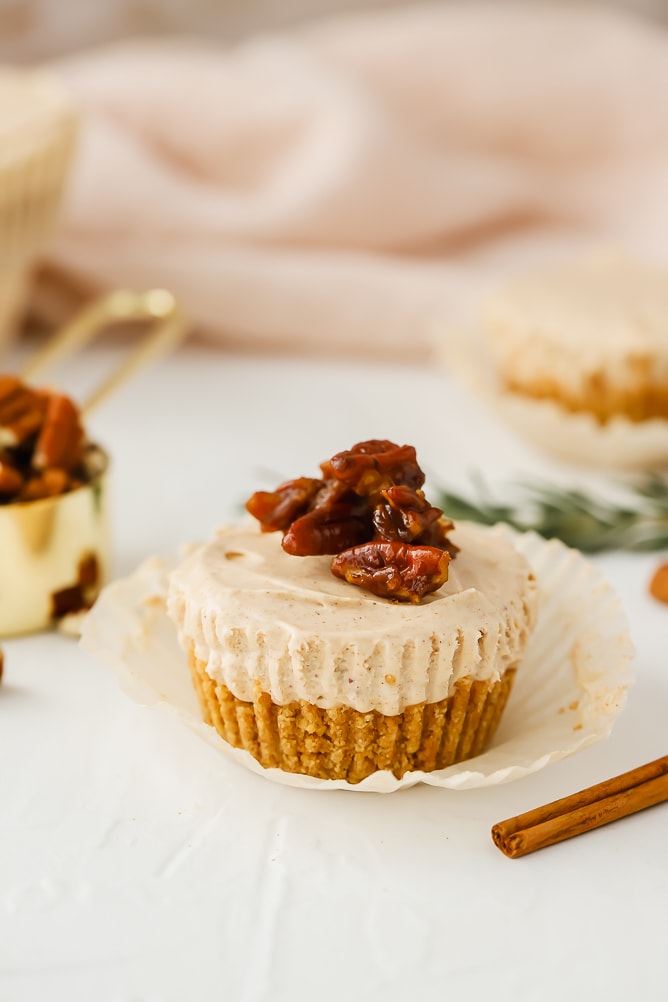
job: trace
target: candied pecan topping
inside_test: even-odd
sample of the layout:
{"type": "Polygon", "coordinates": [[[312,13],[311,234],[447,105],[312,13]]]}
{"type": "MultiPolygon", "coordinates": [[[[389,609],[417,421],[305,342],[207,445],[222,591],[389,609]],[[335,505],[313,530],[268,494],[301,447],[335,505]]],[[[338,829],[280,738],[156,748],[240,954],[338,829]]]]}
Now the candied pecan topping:
{"type": "Polygon", "coordinates": [[[393,600],[417,602],[425,595],[437,589],[447,580],[449,563],[458,551],[446,535],[454,527],[441,510],[428,502],[421,488],[425,478],[412,446],[399,446],[387,440],[368,440],[337,454],[321,464],[322,479],[300,478],[283,483],[273,492],[257,492],[247,501],[246,509],[259,520],[263,531],[283,531],[282,545],[287,553],[297,556],[333,554],[332,573],[351,583],[393,600]]]}
{"type": "Polygon", "coordinates": [[[455,526],[453,522],[445,518],[440,518],[413,540],[417,545],[433,546],[447,551],[453,560],[460,549],[448,538],[447,533],[453,530],[455,526]]]}
{"type": "Polygon", "coordinates": [[[356,546],[337,554],[332,561],[331,568],[333,573],[351,583],[363,587],[377,595],[399,600],[406,600],[416,603],[426,594],[438,589],[448,579],[448,565],[451,559],[450,554],[445,551],[434,547],[413,545],[395,541],[391,542],[371,542],[356,546]]]}
{"type": "Polygon", "coordinates": [[[307,512],[312,501],[324,485],[323,481],[311,478],[303,477],[282,483],[274,492],[259,491],[253,494],[246,504],[247,509],[261,524],[263,531],[286,531],[294,521],[307,512]]]}
{"type": "Polygon", "coordinates": [[[0,496],[5,497],[13,497],[19,494],[23,486],[24,480],[21,474],[9,460],[4,457],[0,459],[0,496]]]}
{"type": "Polygon", "coordinates": [[[57,496],[66,492],[69,485],[69,478],[66,471],[58,468],[49,468],[39,475],[31,477],[25,484],[18,496],[19,500],[26,501],[40,500],[44,498],[57,496]]]}
{"type": "Polygon", "coordinates": [[[369,519],[363,512],[356,513],[354,505],[339,503],[315,508],[292,523],[282,539],[283,548],[292,555],[301,556],[329,554],[335,554],[368,539],[371,535],[369,519]]]}
{"type": "Polygon", "coordinates": [[[18,377],[8,374],[0,374],[0,408],[1,408],[5,400],[18,390],[22,385],[18,377]]]}
{"type": "Polygon", "coordinates": [[[39,430],[43,421],[47,402],[43,395],[25,386],[15,376],[0,376],[0,448],[15,448],[21,445],[39,430]]]}
{"type": "Polygon", "coordinates": [[[0,504],[36,500],[59,495],[80,486],[86,479],[83,464],[85,437],[77,407],[67,396],[30,388],[13,375],[0,375],[0,504]]]}
{"type": "Polygon", "coordinates": [[[374,507],[373,520],[377,534],[381,539],[411,541],[427,530],[443,515],[442,510],[431,506],[422,492],[403,485],[395,485],[380,492],[383,500],[374,507]]]}
{"type": "Polygon", "coordinates": [[[80,423],[79,412],[68,396],[54,395],[49,398],[44,419],[35,447],[32,460],[33,467],[38,470],[44,470],[53,467],[70,472],[77,466],[81,459],[84,440],[84,433],[80,423]]]}
{"type": "Polygon", "coordinates": [[[370,495],[394,485],[405,485],[415,489],[421,487],[425,479],[424,474],[417,462],[415,449],[410,446],[398,446],[386,440],[370,440],[356,445],[350,450],[341,452],[332,457],[327,467],[331,468],[334,477],[361,495],[370,495]]]}

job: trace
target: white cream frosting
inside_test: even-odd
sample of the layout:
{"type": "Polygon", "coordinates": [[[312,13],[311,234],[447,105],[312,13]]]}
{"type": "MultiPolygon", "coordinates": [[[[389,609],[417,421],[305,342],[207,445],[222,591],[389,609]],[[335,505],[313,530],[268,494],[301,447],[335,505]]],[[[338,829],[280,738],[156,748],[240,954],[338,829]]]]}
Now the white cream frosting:
{"type": "Polygon", "coordinates": [[[187,557],[171,575],[167,611],[178,626],[181,645],[207,664],[210,677],[225,684],[239,699],[252,700],[255,681],[280,706],[301,699],[325,708],[346,705],[363,712],[374,709],[390,715],[400,712],[407,706],[444,699],[461,676],[495,680],[521,657],[536,614],[537,592],[527,561],[508,542],[478,526],[460,524],[451,537],[462,550],[451,564],[448,582],[417,605],[393,603],[332,576],[329,557],[292,557],[282,550],[280,533],[261,533],[255,525],[221,528],[215,540],[187,557]]]}
{"type": "Polygon", "coordinates": [[[488,302],[483,310],[483,327],[499,368],[521,386],[547,376],[566,389],[579,393],[586,390],[587,380],[592,374],[603,373],[608,381],[621,388],[632,387],[638,378],[661,383],[668,382],[668,272],[615,257],[606,256],[525,276],[510,283],[488,302]]]}

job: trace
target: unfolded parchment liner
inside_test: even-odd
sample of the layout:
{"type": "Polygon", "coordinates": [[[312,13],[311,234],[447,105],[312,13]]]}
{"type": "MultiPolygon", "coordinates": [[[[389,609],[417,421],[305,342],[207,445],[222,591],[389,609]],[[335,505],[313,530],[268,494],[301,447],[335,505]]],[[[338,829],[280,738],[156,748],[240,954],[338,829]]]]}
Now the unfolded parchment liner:
{"type": "Polygon", "coordinates": [[[608,735],[625,702],[627,688],[632,680],[630,663],[634,653],[625,617],[616,594],[592,564],[556,540],[546,541],[532,533],[519,535],[502,526],[493,531],[509,533],[534,568],[541,593],[540,617],[492,747],[479,756],[438,771],[409,773],[399,780],[388,772],[377,772],[355,786],[344,781],[324,780],[261,767],[248,752],[228,746],[209,725],[203,723],[185,657],[177,641],[176,630],[165,610],[165,593],[171,564],[156,557],[149,559],[131,576],[107,586],[84,622],[81,641],[85,650],[107,664],[116,673],[125,692],[138,703],[166,708],[177,713],[198,735],[224,754],[254,771],[280,783],[305,788],[392,792],[419,782],[455,790],[502,783],[522,777],[582,749],[608,735]]]}
{"type": "Polygon", "coordinates": [[[635,471],[656,469],[668,466],[668,420],[659,417],[636,423],[622,416],[616,416],[603,425],[588,413],[571,413],[550,400],[534,400],[506,390],[494,372],[483,337],[474,327],[437,333],[436,349],[441,361],[462,381],[481,402],[501,415],[506,423],[533,445],[560,458],[605,469],[635,471]]]}

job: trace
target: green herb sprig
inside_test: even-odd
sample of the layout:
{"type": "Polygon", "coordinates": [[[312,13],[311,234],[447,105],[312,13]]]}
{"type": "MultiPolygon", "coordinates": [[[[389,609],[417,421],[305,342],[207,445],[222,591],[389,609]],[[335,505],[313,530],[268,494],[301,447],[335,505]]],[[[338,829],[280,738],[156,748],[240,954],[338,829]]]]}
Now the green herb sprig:
{"type": "Polygon", "coordinates": [[[632,485],[616,485],[620,500],[610,500],[579,489],[563,488],[543,483],[519,485],[522,492],[517,501],[501,503],[494,500],[488,488],[480,477],[476,478],[476,498],[466,498],[456,493],[439,489],[434,500],[449,518],[474,521],[486,525],[504,522],[520,531],[533,531],[546,538],[559,538],[569,546],[591,553],[613,550],[654,551],[668,548],[668,478],[658,474],[651,474],[632,485]]]}

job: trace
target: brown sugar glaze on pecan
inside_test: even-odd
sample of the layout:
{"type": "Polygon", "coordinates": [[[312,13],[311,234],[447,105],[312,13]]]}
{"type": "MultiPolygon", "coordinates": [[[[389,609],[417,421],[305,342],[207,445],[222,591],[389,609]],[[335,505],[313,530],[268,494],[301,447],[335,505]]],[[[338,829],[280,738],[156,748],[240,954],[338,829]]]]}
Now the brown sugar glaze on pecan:
{"type": "Polygon", "coordinates": [[[60,495],[81,486],[87,478],[83,468],[84,462],[85,436],[77,406],[67,396],[29,387],[13,375],[0,375],[0,505],[18,502],[27,502],[60,495]]]}
{"type": "Polygon", "coordinates": [[[397,600],[417,602],[426,594],[436,590],[447,581],[450,553],[435,547],[410,544],[399,542],[373,541],[349,549],[335,556],[332,561],[331,568],[333,573],[351,583],[367,589],[377,595],[397,600]]]}
{"type": "Polygon", "coordinates": [[[283,483],[273,492],[256,492],[247,503],[246,508],[260,523],[262,531],[281,531],[283,550],[294,556],[333,555],[331,567],[333,574],[376,595],[396,601],[419,602],[423,596],[437,590],[448,579],[448,564],[458,551],[446,536],[455,526],[443,516],[442,510],[429,504],[421,489],[425,479],[412,446],[399,446],[387,440],[368,440],[337,454],[321,464],[322,479],[300,478],[283,483]]]}

